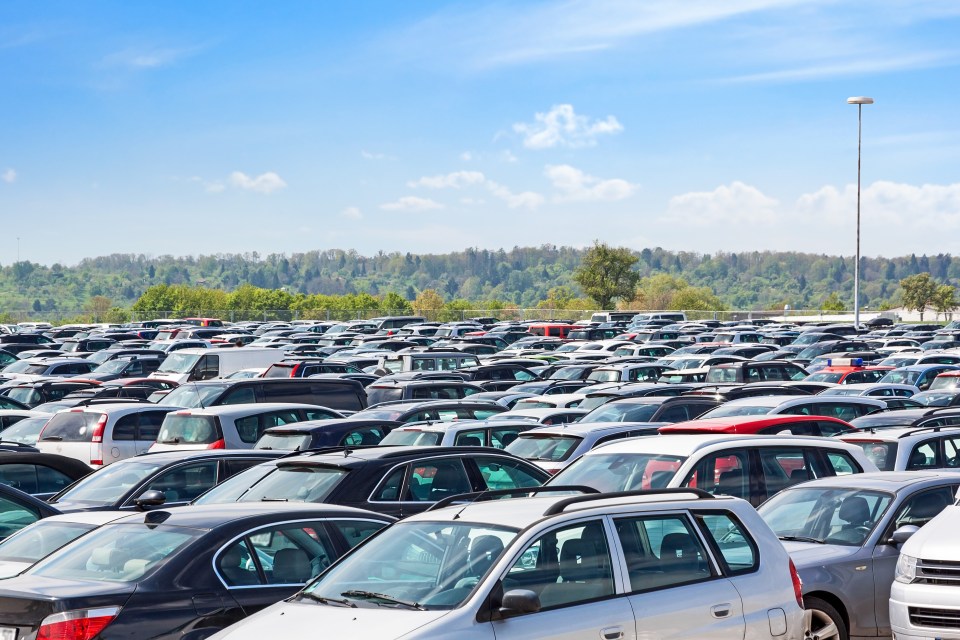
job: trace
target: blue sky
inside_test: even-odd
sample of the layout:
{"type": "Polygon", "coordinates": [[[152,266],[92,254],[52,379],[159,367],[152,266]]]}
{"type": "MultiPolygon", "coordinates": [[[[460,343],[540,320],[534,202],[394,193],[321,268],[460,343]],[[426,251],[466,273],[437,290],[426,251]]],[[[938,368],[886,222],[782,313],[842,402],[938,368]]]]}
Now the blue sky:
{"type": "Polygon", "coordinates": [[[855,246],[857,113],[845,98],[864,94],[877,100],[863,110],[863,254],[960,253],[960,126],[957,121],[960,5],[956,0],[682,0],[570,0],[563,2],[9,2],[0,3],[0,220],[18,223],[0,237],[0,264],[21,258],[47,264],[112,253],[187,254],[240,252],[285,253],[328,248],[428,252],[545,244],[584,246],[598,238],[619,245],[705,252],[777,249],[851,255],[855,246]]]}

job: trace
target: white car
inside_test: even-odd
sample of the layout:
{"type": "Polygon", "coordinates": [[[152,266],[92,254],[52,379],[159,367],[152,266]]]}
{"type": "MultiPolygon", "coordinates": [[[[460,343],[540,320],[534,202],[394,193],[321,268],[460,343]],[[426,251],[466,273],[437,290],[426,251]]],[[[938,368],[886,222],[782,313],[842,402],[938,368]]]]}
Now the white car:
{"type": "Polygon", "coordinates": [[[960,523],[960,507],[953,505],[946,508],[936,517],[910,536],[901,547],[889,603],[890,621],[895,640],[960,640],[960,601],[957,597],[957,590],[960,585],[960,547],[956,541],[960,523]]]}
{"type": "Polygon", "coordinates": [[[516,439],[506,447],[507,451],[531,461],[553,475],[593,448],[612,441],[630,437],[649,436],[658,435],[658,426],[666,423],[602,422],[576,423],[538,428],[519,434],[516,439]]]}
{"type": "Polygon", "coordinates": [[[756,639],[801,640],[805,629],[800,579],[781,543],[748,503],[734,498],[713,498],[699,491],[682,491],[656,494],[617,496],[592,494],[485,501],[475,493],[460,497],[461,503],[419,514],[396,523],[343,557],[296,595],[270,607],[213,636],[213,640],[253,640],[306,637],[423,640],[493,640],[673,638],[695,640],[756,639]]]}

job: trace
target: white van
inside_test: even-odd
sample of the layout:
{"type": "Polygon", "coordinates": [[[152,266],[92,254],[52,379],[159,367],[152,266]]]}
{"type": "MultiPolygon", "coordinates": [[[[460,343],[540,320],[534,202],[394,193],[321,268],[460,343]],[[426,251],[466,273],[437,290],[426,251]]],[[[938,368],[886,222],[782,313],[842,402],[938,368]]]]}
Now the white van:
{"type": "Polygon", "coordinates": [[[593,324],[599,324],[613,322],[630,322],[631,320],[637,313],[636,311],[617,311],[615,312],[599,312],[591,314],[590,322],[593,324]]]}
{"type": "Polygon", "coordinates": [[[284,359],[286,354],[283,350],[271,348],[241,347],[237,348],[209,349],[196,348],[183,349],[170,353],[164,360],[157,371],[150,374],[150,378],[169,380],[181,384],[189,382],[223,377],[242,369],[258,367],[267,367],[284,359]]]}
{"type": "Polygon", "coordinates": [[[686,322],[687,318],[685,312],[651,312],[647,313],[639,313],[633,316],[631,323],[632,325],[636,325],[653,320],[666,320],[674,322],[686,322]]]}

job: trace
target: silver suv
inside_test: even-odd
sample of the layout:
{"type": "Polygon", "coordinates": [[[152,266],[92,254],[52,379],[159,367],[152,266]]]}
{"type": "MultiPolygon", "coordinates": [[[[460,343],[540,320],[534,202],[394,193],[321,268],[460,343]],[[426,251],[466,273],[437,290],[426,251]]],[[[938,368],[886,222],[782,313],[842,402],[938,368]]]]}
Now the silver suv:
{"type": "Polygon", "coordinates": [[[799,576],[775,535],[747,502],[732,497],[716,498],[697,490],[551,496],[542,489],[537,497],[490,501],[476,493],[447,500],[458,503],[407,518],[384,530],[333,565],[299,593],[214,636],[221,640],[259,640],[266,637],[308,637],[322,629],[325,637],[395,639],[457,638],[464,640],[606,639],[666,637],[695,640],[766,638],[798,640],[805,634],[799,576]]]}

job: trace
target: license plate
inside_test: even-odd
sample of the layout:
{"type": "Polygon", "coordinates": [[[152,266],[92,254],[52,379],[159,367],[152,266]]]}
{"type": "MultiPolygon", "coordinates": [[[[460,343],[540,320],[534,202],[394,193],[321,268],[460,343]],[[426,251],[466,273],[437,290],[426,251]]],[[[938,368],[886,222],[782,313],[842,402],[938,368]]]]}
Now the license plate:
{"type": "Polygon", "coordinates": [[[4,627],[0,627],[0,640],[17,640],[18,632],[17,628],[4,627]]]}

